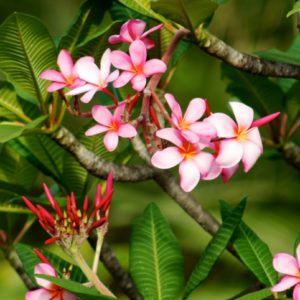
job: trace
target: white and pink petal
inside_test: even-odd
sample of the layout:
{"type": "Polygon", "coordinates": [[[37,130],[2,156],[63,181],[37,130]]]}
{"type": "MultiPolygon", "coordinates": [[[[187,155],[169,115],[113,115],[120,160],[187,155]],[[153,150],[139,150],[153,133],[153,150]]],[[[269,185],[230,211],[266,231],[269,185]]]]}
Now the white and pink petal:
{"type": "Polygon", "coordinates": [[[180,185],[182,189],[186,192],[190,192],[191,191],[195,188],[198,183],[200,179],[200,172],[198,167],[196,163],[192,160],[187,159],[181,162],[179,166],[180,185]]]}
{"type": "Polygon", "coordinates": [[[164,169],[168,169],[173,167],[179,164],[183,159],[183,157],[177,147],[168,147],[164,149],[159,151],[158,151],[152,156],[151,161],[152,165],[156,167],[157,168],[164,169]]]}
{"type": "Polygon", "coordinates": [[[114,151],[117,147],[119,140],[118,134],[114,131],[108,131],[105,135],[103,141],[104,144],[107,150],[111,152],[112,151],[114,151]]]}

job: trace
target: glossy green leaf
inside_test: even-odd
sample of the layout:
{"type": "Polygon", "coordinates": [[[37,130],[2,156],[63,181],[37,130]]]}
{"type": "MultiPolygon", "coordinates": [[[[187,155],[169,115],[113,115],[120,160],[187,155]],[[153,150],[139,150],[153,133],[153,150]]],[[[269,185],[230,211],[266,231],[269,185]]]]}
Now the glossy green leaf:
{"type": "Polygon", "coordinates": [[[280,87],[276,83],[265,77],[254,75],[244,72],[238,70],[222,62],[222,78],[226,81],[227,85],[226,91],[230,94],[236,97],[243,102],[248,105],[252,107],[262,116],[278,111],[282,111],[284,106],[284,94],[280,87]]]}
{"type": "Polygon", "coordinates": [[[185,289],[184,298],[185,299],[207,278],[217,260],[222,253],[225,249],[229,242],[236,229],[240,223],[246,204],[246,200],[242,200],[232,211],[224,220],[216,234],[215,234],[197,263],[189,279],[185,289]]]}
{"type": "Polygon", "coordinates": [[[145,210],[142,216],[134,224],[131,238],[130,257],[130,269],[133,279],[144,299],[175,300],[182,286],[183,280],[183,258],[177,241],[166,219],[161,213],[157,206],[152,203],[145,210]]]}
{"type": "Polygon", "coordinates": [[[149,21],[149,19],[148,17],[137,12],[137,11],[130,8],[118,2],[116,2],[114,1],[111,6],[110,9],[110,13],[113,19],[113,20],[117,20],[125,22],[129,20],[130,19],[141,19],[145,21],[149,21]]]}
{"type": "Polygon", "coordinates": [[[104,15],[107,10],[110,6],[110,1],[89,0],[84,2],[80,8],[79,14],[75,17],[67,31],[63,35],[60,40],[59,44],[59,48],[63,48],[69,50],[72,54],[77,47],[77,46],[85,40],[88,39],[98,31],[104,15]]]}
{"type": "Polygon", "coordinates": [[[0,212],[8,213],[23,214],[25,213],[26,214],[30,213],[29,209],[28,209],[23,206],[14,204],[4,203],[1,200],[0,203],[0,212]]]}
{"type": "Polygon", "coordinates": [[[295,83],[294,83],[287,93],[286,96],[285,112],[287,113],[288,117],[288,124],[290,125],[297,121],[300,115],[300,101],[299,97],[300,93],[300,82],[298,81],[295,83]]]}
{"type": "MultiPolygon", "coordinates": [[[[273,267],[272,263],[273,257],[268,245],[264,242],[242,221],[232,237],[231,241],[233,245],[239,256],[246,266],[251,270],[258,280],[267,286],[271,286],[275,284],[278,280],[278,276],[273,267]]],[[[222,218],[226,219],[231,212],[232,214],[232,209],[226,203],[222,201],[221,204],[221,208],[222,218]]]]}
{"type": "Polygon", "coordinates": [[[272,295],[270,288],[266,288],[266,289],[261,290],[250,293],[238,298],[234,298],[237,300],[263,300],[272,295]]]}
{"type": "Polygon", "coordinates": [[[113,298],[105,296],[99,293],[94,287],[90,288],[86,287],[79,283],[74,281],[45,275],[37,275],[37,277],[46,279],[63,288],[74,294],[83,300],[110,300],[115,299],[117,298],[113,298]]]}
{"type": "Polygon", "coordinates": [[[178,23],[188,29],[192,31],[196,28],[215,12],[219,4],[211,0],[160,0],[156,1],[151,1],[151,8],[155,11],[168,18],[178,23]]]}
{"type": "Polygon", "coordinates": [[[291,10],[287,13],[287,17],[289,17],[294,14],[300,12],[300,2],[298,1],[297,0],[294,4],[293,9],[291,10]]]}
{"type": "Polygon", "coordinates": [[[33,102],[44,102],[47,95],[46,89],[49,83],[38,76],[46,69],[53,69],[56,65],[55,61],[56,51],[52,39],[44,25],[37,19],[31,16],[19,13],[14,13],[6,19],[0,27],[0,69],[6,74],[8,79],[14,86],[18,94],[22,97],[33,102]]]}

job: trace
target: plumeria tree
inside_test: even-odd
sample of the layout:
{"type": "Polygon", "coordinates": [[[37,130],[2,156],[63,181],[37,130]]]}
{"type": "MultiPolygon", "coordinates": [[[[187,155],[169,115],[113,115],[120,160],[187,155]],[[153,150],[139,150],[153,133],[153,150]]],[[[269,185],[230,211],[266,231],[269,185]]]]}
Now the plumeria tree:
{"type": "MultiPolygon", "coordinates": [[[[297,132],[300,127],[298,97],[300,71],[298,54],[291,50],[284,52],[270,50],[255,55],[241,53],[213,35],[206,29],[216,10],[226,1],[208,0],[136,0],[102,1],[86,0],[64,34],[54,40],[44,25],[35,17],[21,13],[15,13],[8,17],[0,27],[0,68],[6,79],[0,83],[0,141],[1,145],[0,194],[0,207],[5,217],[0,224],[0,246],[5,257],[20,276],[28,290],[24,296],[26,300],[124,299],[125,295],[131,299],[193,299],[194,291],[202,288],[202,284],[209,276],[222,253],[226,251],[253,275],[253,284],[230,299],[300,299],[300,241],[295,231],[294,253],[272,253],[268,245],[243,220],[246,203],[245,198],[232,207],[224,201],[220,202],[220,221],[191,193],[201,182],[221,179],[225,185],[240,168],[246,177],[263,154],[264,148],[300,171],[300,149],[297,143],[297,132]],[[122,266],[106,238],[110,233],[110,213],[114,208],[114,192],[118,187],[117,182],[136,183],[153,180],[182,209],[180,213],[191,218],[212,237],[189,273],[185,274],[181,240],[175,236],[167,218],[158,207],[156,199],[145,208],[135,200],[141,215],[133,224],[129,245],[130,264],[128,270],[122,266]],[[228,103],[228,112],[213,109],[209,99],[199,93],[186,104],[168,86],[179,62],[192,44],[222,62],[222,71],[225,78],[229,79],[228,90],[235,97],[228,103]],[[100,260],[113,278],[114,285],[110,286],[99,270],[100,260]],[[92,259],[83,248],[88,244],[92,247],[92,259]],[[56,248],[60,250],[64,257],[52,252],[56,248]]],[[[297,14],[300,9],[298,1],[289,15],[297,14]]],[[[293,48],[299,47],[300,40],[296,37],[293,48]]],[[[126,212],[117,218],[126,218],[126,212]]]]}

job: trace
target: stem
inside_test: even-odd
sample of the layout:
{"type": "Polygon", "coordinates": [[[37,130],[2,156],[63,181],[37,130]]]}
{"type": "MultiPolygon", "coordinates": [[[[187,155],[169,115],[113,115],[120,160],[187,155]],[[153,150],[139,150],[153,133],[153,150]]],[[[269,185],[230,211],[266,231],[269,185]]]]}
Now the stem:
{"type": "Polygon", "coordinates": [[[102,246],[103,242],[103,235],[100,230],[96,230],[97,234],[97,241],[96,245],[94,258],[93,262],[92,271],[95,273],[97,273],[98,267],[101,251],[102,246]]]}
{"type": "Polygon", "coordinates": [[[95,287],[100,293],[111,297],[116,298],[114,294],[103,284],[96,274],[92,271],[88,265],[80,252],[81,251],[76,250],[72,252],[72,257],[73,259],[83,272],[89,281],[92,282],[95,287]]]}

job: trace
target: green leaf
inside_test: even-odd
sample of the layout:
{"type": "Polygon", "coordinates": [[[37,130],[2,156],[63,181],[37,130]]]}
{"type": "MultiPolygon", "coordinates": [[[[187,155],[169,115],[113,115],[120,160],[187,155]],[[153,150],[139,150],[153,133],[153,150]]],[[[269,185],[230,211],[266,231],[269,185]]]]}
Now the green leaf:
{"type": "Polygon", "coordinates": [[[234,232],[240,223],[246,204],[246,200],[244,199],[239,203],[225,219],[216,234],[215,234],[197,263],[189,279],[185,289],[184,299],[186,299],[190,294],[193,291],[207,278],[209,274],[217,260],[224,250],[228,244],[234,232]]]}
{"type": "Polygon", "coordinates": [[[3,203],[3,201],[0,201],[0,212],[8,213],[25,214],[31,213],[28,209],[23,206],[14,204],[3,203]]]}
{"type": "Polygon", "coordinates": [[[300,93],[300,82],[298,81],[296,81],[289,90],[286,95],[286,105],[285,110],[288,116],[288,119],[289,125],[293,124],[293,122],[297,121],[299,117],[300,113],[300,101],[299,97],[300,93]]]}
{"type": "Polygon", "coordinates": [[[296,250],[297,248],[300,244],[300,233],[299,233],[296,238],[294,245],[294,251],[296,255],[296,250]]]}
{"type": "MultiPolygon", "coordinates": [[[[265,243],[242,221],[232,237],[231,241],[233,245],[239,256],[246,266],[251,270],[258,280],[267,286],[271,286],[275,284],[278,280],[278,276],[273,267],[272,262],[273,258],[270,250],[266,243],[265,243]]],[[[226,219],[231,212],[232,214],[232,210],[223,200],[221,203],[221,209],[222,219],[226,219]]]]}
{"type": "Polygon", "coordinates": [[[300,2],[298,1],[294,3],[293,9],[288,12],[286,16],[287,17],[289,17],[294,14],[300,12],[300,2]]]}
{"type": "Polygon", "coordinates": [[[159,0],[151,2],[151,8],[155,11],[168,18],[178,23],[188,29],[192,31],[196,28],[215,12],[214,11],[218,8],[218,4],[213,1],[209,0],[159,0]]]}
{"type": "Polygon", "coordinates": [[[155,12],[151,9],[151,0],[119,0],[119,2],[133,10],[136,11],[141,14],[146,16],[160,21],[160,22],[167,23],[167,20],[161,15],[155,12]]]}
{"type": "Polygon", "coordinates": [[[141,19],[147,22],[150,20],[147,16],[143,15],[132,9],[122,4],[117,2],[113,2],[110,8],[110,13],[113,19],[114,20],[124,21],[123,22],[130,20],[128,19],[141,19]]]}
{"type": "Polygon", "coordinates": [[[31,16],[19,13],[14,13],[6,19],[0,27],[0,69],[6,74],[8,79],[14,86],[18,94],[22,97],[35,103],[37,101],[41,103],[44,102],[47,95],[46,89],[48,85],[47,81],[38,77],[44,70],[55,68],[56,50],[52,39],[44,25],[37,19],[31,16]]]}
{"type": "Polygon", "coordinates": [[[284,103],[284,94],[280,87],[276,83],[265,77],[249,74],[245,72],[240,71],[224,63],[222,65],[222,78],[226,80],[227,84],[227,88],[226,91],[230,94],[236,97],[243,102],[248,105],[252,107],[262,116],[278,111],[282,111],[284,103]]]}
{"type": "Polygon", "coordinates": [[[262,290],[261,290],[250,293],[238,298],[234,298],[237,300],[261,300],[265,299],[273,294],[272,293],[270,289],[271,288],[267,288],[262,290]]]}
{"type": "Polygon", "coordinates": [[[79,14],[75,17],[67,31],[61,38],[59,44],[59,48],[63,48],[69,50],[72,54],[77,46],[81,43],[86,39],[88,39],[98,31],[104,15],[107,10],[110,6],[110,1],[89,0],[84,2],[80,8],[79,14]]]}
{"type": "Polygon", "coordinates": [[[145,300],[150,299],[172,300],[175,299],[182,286],[183,280],[183,258],[177,241],[167,221],[156,205],[152,203],[145,210],[142,216],[137,220],[133,226],[133,230],[131,238],[130,257],[130,268],[132,276],[140,292],[145,300]]]}
{"type": "Polygon", "coordinates": [[[79,297],[83,300],[110,300],[115,299],[117,298],[113,298],[100,294],[94,287],[90,288],[86,287],[79,283],[68,279],[64,279],[46,275],[42,275],[38,274],[37,277],[46,279],[63,288],[74,294],[79,297]]]}

